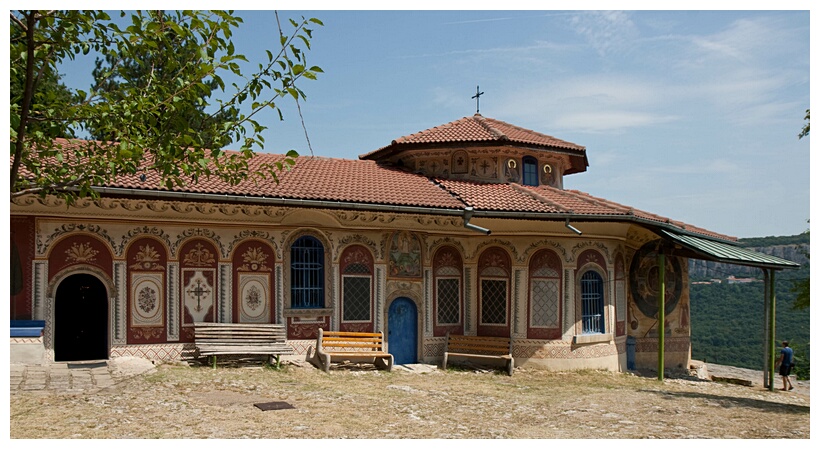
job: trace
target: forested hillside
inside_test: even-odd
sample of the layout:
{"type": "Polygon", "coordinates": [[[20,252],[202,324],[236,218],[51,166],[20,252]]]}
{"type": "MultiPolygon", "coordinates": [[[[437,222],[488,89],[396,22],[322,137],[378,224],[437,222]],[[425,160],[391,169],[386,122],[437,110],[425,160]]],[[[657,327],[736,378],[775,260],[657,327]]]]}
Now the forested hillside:
{"type": "MultiPolygon", "coordinates": [[[[690,261],[692,348],[692,359],[760,370],[763,365],[764,323],[764,282],[737,283],[731,284],[726,281],[729,276],[763,278],[760,269],[745,271],[739,267],[722,264],[709,264],[708,271],[691,270],[692,264],[705,266],[704,261],[690,261]],[[693,283],[705,279],[721,279],[720,283],[714,282],[709,284],[693,283]]],[[[808,250],[808,234],[802,234],[798,236],[748,239],[740,243],[757,251],[775,255],[803,264],[799,270],[783,270],[776,273],[776,341],[789,340],[797,355],[797,373],[802,379],[810,376],[809,362],[810,316],[809,310],[793,310],[792,305],[795,295],[791,290],[795,280],[809,277],[808,260],[801,251],[783,250],[790,247],[808,250]]]]}

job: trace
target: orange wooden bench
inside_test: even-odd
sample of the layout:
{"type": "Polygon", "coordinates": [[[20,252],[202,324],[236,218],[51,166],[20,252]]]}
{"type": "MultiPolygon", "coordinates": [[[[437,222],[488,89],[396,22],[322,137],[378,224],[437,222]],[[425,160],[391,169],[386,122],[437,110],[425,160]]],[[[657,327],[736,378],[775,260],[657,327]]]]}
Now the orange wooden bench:
{"type": "Polygon", "coordinates": [[[512,375],[514,367],[514,360],[512,354],[512,340],[508,337],[497,337],[469,336],[452,334],[448,333],[446,345],[442,363],[442,369],[446,369],[448,362],[449,356],[456,356],[473,359],[486,360],[500,360],[504,362],[508,375],[512,375]]]}
{"type": "Polygon", "coordinates": [[[384,350],[384,340],[382,332],[373,333],[357,332],[326,331],[319,327],[315,353],[312,357],[310,348],[306,359],[318,368],[328,372],[332,362],[348,361],[372,363],[380,369],[392,370],[393,362],[393,355],[384,350]]]}

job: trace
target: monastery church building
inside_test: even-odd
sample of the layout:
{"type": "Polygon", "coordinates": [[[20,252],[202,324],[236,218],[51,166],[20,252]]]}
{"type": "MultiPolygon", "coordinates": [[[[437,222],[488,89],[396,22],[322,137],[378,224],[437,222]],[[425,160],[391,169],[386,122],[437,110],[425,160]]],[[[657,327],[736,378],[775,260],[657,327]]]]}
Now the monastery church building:
{"type": "MultiPolygon", "coordinates": [[[[134,355],[164,361],[194,357],[194,322],[285,323],[288,343],[301,360],[316,343],[318,329],[383,333],[397,364],[441,361],[447,333],[512,337],[515,365],[556,370],[656,368],[658,357],[658,251],[665,250],[665,366],[688,368],[691,354],[687,243],[735,248],[733,238],[563,187],[565,176],[587,171],[588,161],[585,147],[477,114],[393,140],[389,145],[351,160],[301,156],[291,170],[280,174],[280,184],[245,182],[234,187],[213,178],[173,190],[163,187],[157,174],[135,175],[98,188],[99,200],[81,199],[71,208],[51,197],[24,196],[11,202],[12,259],[18,259],[22,280],[11,298],[11,320],[45,320],[43,336],[12,339],[12,360],[20,353],[36,362],[94,360],[134,355]]],[[[282,160],[281,155],[257,154],[255,161],[282,160]]]]}

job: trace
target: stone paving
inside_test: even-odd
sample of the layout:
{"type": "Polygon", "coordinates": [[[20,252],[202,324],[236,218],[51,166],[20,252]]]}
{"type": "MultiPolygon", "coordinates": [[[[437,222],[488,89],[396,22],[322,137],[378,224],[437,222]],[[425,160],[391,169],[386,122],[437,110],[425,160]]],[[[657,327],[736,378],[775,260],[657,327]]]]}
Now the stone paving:
{"type": "Polygon", "coordinates": [[[10,394],[23,391],[37,391],[67,393],[91,392],[114,385],[114,380],[108,363],[104,361],[98,362],[75,362],[63,363],[59,362],[41,365],[10,364],[10,394]]]}

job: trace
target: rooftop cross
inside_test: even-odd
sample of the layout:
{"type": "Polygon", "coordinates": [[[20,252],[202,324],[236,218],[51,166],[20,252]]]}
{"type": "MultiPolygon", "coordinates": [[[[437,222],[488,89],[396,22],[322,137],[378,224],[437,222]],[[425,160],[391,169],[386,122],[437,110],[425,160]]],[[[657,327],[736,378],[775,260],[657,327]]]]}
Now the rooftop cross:
{"type": "Polygon", "coordinates": [[[476,114],[479,114],[479,104],[480,96],[484,94],[484,92],[479,92],[479,86],[477,85],[476,91],[476,95],[470,98],[475,98],[476,100],[476,114]]]}

